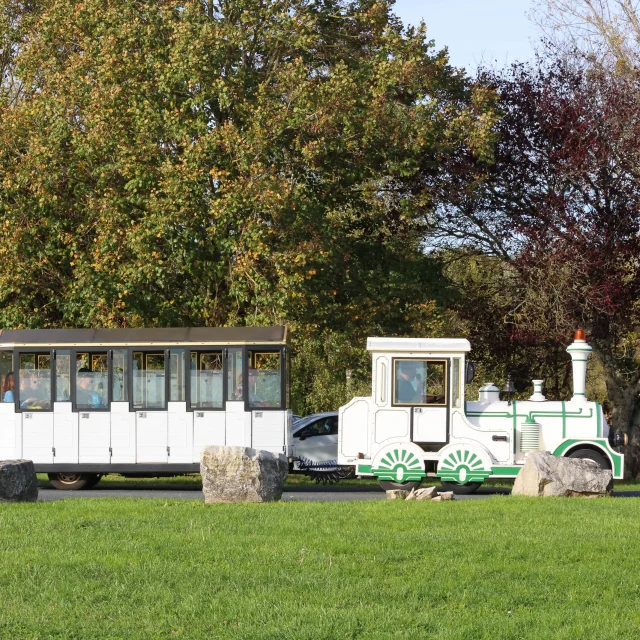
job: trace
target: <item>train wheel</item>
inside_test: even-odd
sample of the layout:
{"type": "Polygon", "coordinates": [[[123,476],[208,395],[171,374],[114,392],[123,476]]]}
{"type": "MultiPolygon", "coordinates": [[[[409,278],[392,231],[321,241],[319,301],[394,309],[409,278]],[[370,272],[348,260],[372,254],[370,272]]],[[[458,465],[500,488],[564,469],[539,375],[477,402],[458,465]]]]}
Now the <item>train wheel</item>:
{"type": "Polygon", "coordinates": [[[99,481],[100,477],[98,474],[85,474],[69,472],[58,472],[56,473],[49,473],[48,475],[51,485],[58,490],[73,490],[88,489],[95,485],[99,481]]]}
{"type": "Polygon", "coordinates": [[[474,493],[480,487],[482,483],[477,482],[464,484],[460,484],[453,482],[448,482],[442,481],[441,483],[443,487],[446,491],[451,491],[457,495],[466,495],[474,493]]]}
{"type": "Polygon", "coordinates": [[[573,458],[587,459],[595,461],[601,469],[612,469],[608,459],[603,455],[598,452],[592,450],[586,449],[581,449],[573,452],[566,457],[573,458]]]}
{"type": "Polygon", "coordinates": [[[419,488],[423,480],[416,481],[412,481],[401,483],[396,482],[392,481],[386,481],[378,480],[379,484],[384,491],[395,490],[405,490],[410,491],[419,488]]]}

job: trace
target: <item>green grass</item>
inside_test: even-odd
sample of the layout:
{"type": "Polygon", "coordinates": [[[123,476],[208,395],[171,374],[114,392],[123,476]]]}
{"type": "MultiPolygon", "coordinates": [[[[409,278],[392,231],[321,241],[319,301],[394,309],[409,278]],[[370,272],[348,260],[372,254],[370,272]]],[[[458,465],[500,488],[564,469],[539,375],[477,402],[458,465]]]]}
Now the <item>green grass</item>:
{"type": "Polygon", "coordinates": [[[0,637],[37,639],[266,638],[281,639],[388,638],[471,639],[564,638],[634,639],[640,626],[640,535],[637,500],[532,499],[497,496],[481,501],[430,503],[403,502],[281,503],[258,505],[205,505],[198,501],[115,499],[76,499],[45,503],[0,505],[0,637]]]}

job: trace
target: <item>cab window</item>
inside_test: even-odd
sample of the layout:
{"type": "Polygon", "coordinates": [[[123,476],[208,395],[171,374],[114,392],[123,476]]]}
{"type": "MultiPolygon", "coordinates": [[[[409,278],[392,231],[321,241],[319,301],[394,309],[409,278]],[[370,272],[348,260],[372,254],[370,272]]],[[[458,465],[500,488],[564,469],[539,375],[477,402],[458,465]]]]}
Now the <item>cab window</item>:
{"type": "Polygon", "coordinates": [[[412,406],[435,405],[445,406],[446,402],[446,361],[419,359],[394,359],[393,365],[394,373],[393,405],[407,405],[412,406]]]}

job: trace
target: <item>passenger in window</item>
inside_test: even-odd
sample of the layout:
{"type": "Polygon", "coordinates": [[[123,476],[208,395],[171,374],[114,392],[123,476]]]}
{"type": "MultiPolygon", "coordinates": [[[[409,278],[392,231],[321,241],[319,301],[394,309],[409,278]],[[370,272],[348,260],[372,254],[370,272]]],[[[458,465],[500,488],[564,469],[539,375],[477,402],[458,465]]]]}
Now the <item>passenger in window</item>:
{"type": "Polygon", "coordinates": [[[46,392],[41,388],[39,378],[34,375],[26,375],[20,378],[20,398],[21,400],[20,407],[24,409],[30,409],[34,410],[46,408],[47,403],[46,398],[46,392]]]}
{"type": "Polygon", "coordinates": [[[101,406],[101,398],[99,394],[92,389],[92,383],[91,372],[86,368],[81,368],[78,372],[76,395],[76,404],[87,407],[98,408],[101,406]]]}
{"type": "Polygon", "coordinates": [[[2,392],[3,402],[14,402],[14,372],[9,372],[5,377],[4,382],[2,388],[2,392]]]}
{"type": "Polygon", "coordinates": [[[252,406],[265,406],[265,404],[259,396],[257,392],[257,371],[251,368],[248,373],[249,379],[249,401],[252,406]]]}
{"type": "Polygon", "coordinates": [[[414,364],[406,361],[401,361],[397,363],[397,373],[395,395],[395,400],[397,403],[408,404],[415,402],[416,396],[416,391],[412,383],[416,376],[416,368],[414,364]]]}

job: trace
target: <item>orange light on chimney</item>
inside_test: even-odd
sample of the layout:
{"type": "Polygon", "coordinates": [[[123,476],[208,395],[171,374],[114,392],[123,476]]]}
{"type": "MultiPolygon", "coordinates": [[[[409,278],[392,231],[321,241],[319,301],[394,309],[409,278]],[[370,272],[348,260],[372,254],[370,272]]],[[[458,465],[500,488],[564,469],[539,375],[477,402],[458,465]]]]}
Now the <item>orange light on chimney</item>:
{"type": "Polygon", "coordinates": [[[574,334],[574,340],[577,341],[586,341],[586,334],[584,330],[582,329],[577,329],[574,334]]]}

